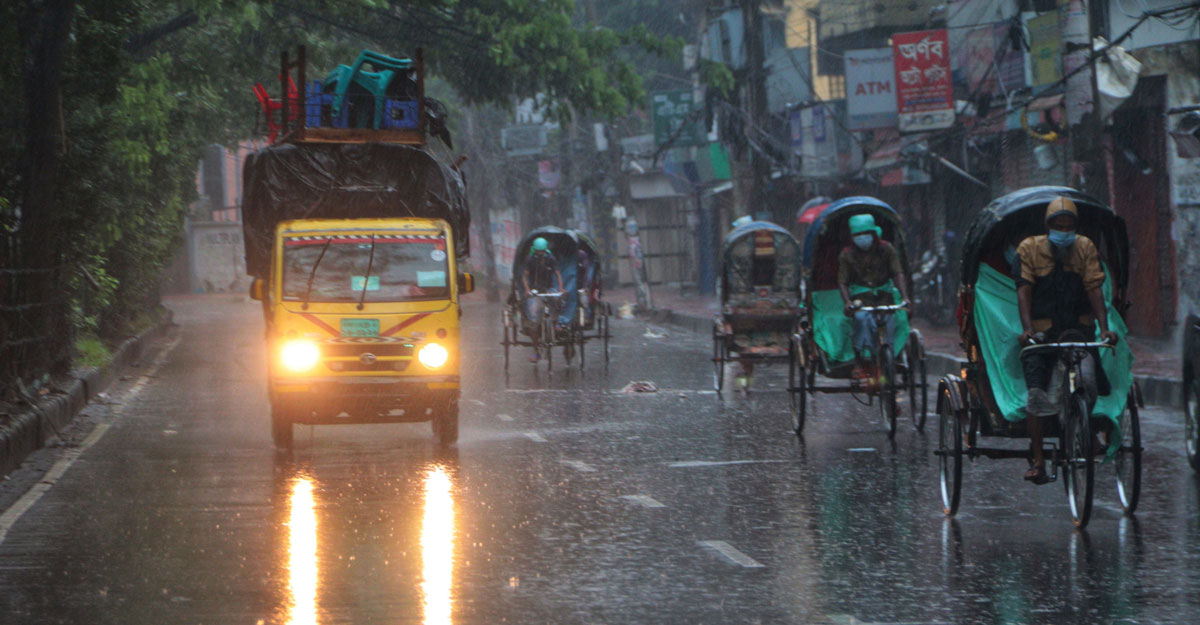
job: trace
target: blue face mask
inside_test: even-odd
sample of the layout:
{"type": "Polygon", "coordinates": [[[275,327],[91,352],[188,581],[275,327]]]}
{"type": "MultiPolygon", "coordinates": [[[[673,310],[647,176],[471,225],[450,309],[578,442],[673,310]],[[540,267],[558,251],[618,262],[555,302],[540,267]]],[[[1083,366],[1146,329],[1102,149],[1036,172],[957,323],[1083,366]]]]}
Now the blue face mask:
{"type": "Polygon", "coordinates": [[[868,233],[868,234],[853,235],[852,239],[855,245],[861,250],[866,251],[872,246],[874,240],[874,236],[868,233]]]}
{"type": "Polygon", "coordinates": [[[1049,241],[1057,247],[1061,248],[1068,247],[1074,243],[1076,239],[1076,232],[1072,231],[1068,231],[1050,230],[1048,234],[1049,241]]]}
{"type": "Polygon", "coordinates": [[[1005,249],[1004,253],[1004,257],[1007,264],[1011,266],[1016,262],[1017,258],[1017,252],[1016,248],[1010,245],[1005,249]]]}

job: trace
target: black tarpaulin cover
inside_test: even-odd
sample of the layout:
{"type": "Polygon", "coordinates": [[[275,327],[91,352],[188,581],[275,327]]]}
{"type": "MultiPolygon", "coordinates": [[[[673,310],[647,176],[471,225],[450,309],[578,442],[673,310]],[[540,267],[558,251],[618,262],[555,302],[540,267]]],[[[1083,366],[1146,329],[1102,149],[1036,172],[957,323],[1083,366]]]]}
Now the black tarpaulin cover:
{"type": "Polygon", "coordinates": [[[446,219],[454,230],[455,248],[459,256],[469,255],[469,220],[464,181],[460,172],[453,168],[449,155],[437,152],[430,146],[366,143],[362,144],[283,144],[262,149],[250,155],[244,169],[243,224],[247,273],[260,278],[268,278],[274,229],[280,221],[295,219],[323,219],[421,217],[446,219]]]}

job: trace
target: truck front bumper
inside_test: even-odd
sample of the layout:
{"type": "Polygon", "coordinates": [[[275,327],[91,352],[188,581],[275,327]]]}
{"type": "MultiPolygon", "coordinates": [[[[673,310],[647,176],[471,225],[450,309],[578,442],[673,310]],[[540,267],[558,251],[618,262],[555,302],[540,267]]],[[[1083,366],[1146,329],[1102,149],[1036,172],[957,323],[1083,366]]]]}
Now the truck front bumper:
{"type": "Polygon", "coordinates": [[[360,376],[294,377],[273,379],[271,385],[271,400],[277,407],[284,407],[295,423],[322,424],[326,423],[405,422],[426,420],[458,398],[460,390],[459,375],[443,375],[439,376],[400,376],[392,377],[360,376]]]}

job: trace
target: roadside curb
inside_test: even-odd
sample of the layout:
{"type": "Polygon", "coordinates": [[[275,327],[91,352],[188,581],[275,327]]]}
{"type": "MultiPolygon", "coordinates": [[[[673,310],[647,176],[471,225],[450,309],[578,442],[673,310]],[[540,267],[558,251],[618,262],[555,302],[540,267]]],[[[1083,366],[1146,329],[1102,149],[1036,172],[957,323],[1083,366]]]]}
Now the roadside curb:
{"type": "Polygon", "coordinates": [[[77,372],[78,376],[62,388],[43,398],[35,405],[15,415],[10,422],[0,427],[0,475],[5,475],[19,467],[30,454],[44,446],[46,442],[63,430],[86,405],[115,381],[120,370],[140,360],[148,343],[160,335],[173,324],[173,314],[168,309],[163,318],[156,324],[122,343],[113,354],[111,362],[106,366],[77,372]]]}
{"type": "MultiPolygon", "coordinates": [[[[1147,375],[1135,374],[1134,379],[1141,390],[1143,400],[1146,405],[1173,407],[1181,406],[1183,401],[1183,387],[1181,379],[1147,375]]],[[[707,333],[713,318],[661,309],[652,309],[644,313],[639,313],[639,318],[658,323],[668,324],[697,333],[707,333]]],[[[927,375],[934,380],[948,374],[958,374],[965,363],[965,359],[945,353],[926,351],[926,367],[927,375]]]]}

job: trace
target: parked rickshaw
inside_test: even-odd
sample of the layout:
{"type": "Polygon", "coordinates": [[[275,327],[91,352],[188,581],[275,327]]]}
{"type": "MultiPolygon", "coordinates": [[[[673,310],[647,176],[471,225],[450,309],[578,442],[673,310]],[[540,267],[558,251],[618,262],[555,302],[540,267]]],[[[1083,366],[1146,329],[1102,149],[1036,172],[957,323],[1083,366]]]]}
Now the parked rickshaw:
{"type": "MultiPolygon", "coordinates": [[[[773,223],[761,221],[750,221],[734,228],[724,240],[719,259],[717,291],[722,308],[712,329],[713,342],[714,388],[719,393],[723,391],[726,363],[737,363],[747,370],[758,364],[785,362],[789,363],[789,375],[794,377],[797,370],[796,355],[791,346],[791,337],[797,328],[802,315],[800,243],[785,229],[773,223]]],[[[789,387],[795,385],[795,381],[789,378],[789,387]]]]}
{"type": "Polygon", "coordinates": [[[981,211],[968,232],[963,251],[959,295],[959,328],[968,361],[963,376],[946,374],[938,384],[937,407],[939,430],[938,456],[943,510],[948,516],[956,513],[960,503],[963,458],[1026,458],[1032,465],[1033,449],[982,445],[981,438],[1028,439],[1025,410],[1027,392],[1020,357],[1023,349],[1053,350],[1059,359],[1058,384],[1051,383],[1051,396],[1060,403],[1059,415],[1043,420],[1048,478],[1054,481],[1062,470],[1072,519],[1078,528],[1087,525],[1092,507],[1095,465],[1100,462],[1113,466],[1120,502],[1126,514],[1135,512],[1140,490],[1142,453],[1139,417],[1140,393],[1131,375],[1132,355],[1125,341],[1129,253],[1124,220],[1100,201],[1066,187],[1031,187],[997,198],[981,211]],[[1044,216],[1048,203],[1058,196],[1071,199],[1079,210],[1078,232],[1095,242],[1106,277],[1102,290],[1108,306],[1108,327],[1121,338],[1115,345],[1101,344],[1096,336],[1061,337],[1058,342],[1022,347],[1017,342],[1023,330],[1018,313],[1012,254],[1019,242],[1028,236],[1045,233],[1044,216]],[[1097,353],[1112,391],[1107,395],[1090,398],[1081,363],[1087,352],[1097,353]],[[1103,438],[1104,452],[1093,449],[1093,433],[1103,438]]]}
{"type": "Polygon", "coordinates": [[[526,318],[522,280],[524,261],[530,257],[534,240],[540,237],[547,240],[551,252],[557,261],[563,281],[563,293],[536,293],[531,296],[543,298],[548,312],[543,317],[540,330],[542,354],[549,370],[553,365],[553,347],[561,347],[568,367],[576,354],[581,371],[585,365],[585,346],[588,340],[602,340],[604,364],[609,362],[610,319],[611,306],[602,300],[600,249],[588,235],[576,230],[545,226],[528,232],[515,248],[511,290],[502,314],[505,370],[510,366],[510,348],[517,346],[535,347],[531,337],[533,321],[526,318]]]}
{"type": "Polygon", "coordinates": [[[806,299],[806,319],[793,338],[798,370],[797,382],[790,387],[792,424],[797,435],[802,435],[808,409],[808,395],[815,393],[849,393],[868,405],[877,402],[890,439],[897,431],[898,397],[906,393],[912,421],[918,431],[924,428],[927,405],[925,358],[923,341],[919,331],[910,327],[907,312],[901,307],[899,291],[895,289],[895,304],[859,308],[876,315],[878,333],[875,344],[882,347],[871,354],[876,375],[868,380],[856,380],[851,376],[856,363],[852,342],[852,319],[846,316],[837,280],[839,254],[849,242],[849,219],[855,215],[870,214],[882,231],[880,238],[896,247],[906,281],[911,276],[904,232],[897,213],[887,204],[873,197],[857,196],[840,199],[830,204],[814,219],[807,232],[803,252],[806,299]],[[817,384],[817,373],[832,380],[848,380],[848,383],[817,384]],[[886,331],[888,315],[894,315],[894,333],[888,337],[886,331]]]}
{"type": "Polygon", "coordinates": [[[1200,314],[1188,314],[1183,340],[1183,375],[1184,411],[1185,415],[1184,426],[1185,450],[1190,464],[1194,470],[1200,471],[1200,314]]]}

